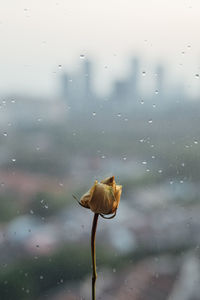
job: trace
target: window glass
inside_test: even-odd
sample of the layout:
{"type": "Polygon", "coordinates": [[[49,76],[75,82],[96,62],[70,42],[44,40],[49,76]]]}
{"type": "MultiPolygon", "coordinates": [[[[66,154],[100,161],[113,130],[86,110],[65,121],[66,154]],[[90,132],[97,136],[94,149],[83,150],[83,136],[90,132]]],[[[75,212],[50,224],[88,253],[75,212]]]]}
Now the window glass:
{"type": "Polygon", "coordinates": [[[95,180],[99,181],[115,175],[116,184],[122,185],[122,193],[116,217],[110,220],[99,218],[96,239],[97,273],[96,291],[97,299],[172,300],[198,300],[200,293],[200,265],[199,261],[200,223],[199,181],[200,177],[200,133],[199,129],[200,111],[200,62],[199,19],[200,3],[194,0],[186,1],[145,0],[135,1],[121,0],[113,1],[63,1],[6,0],[0,4],[0,220],[0,299],[48,299],[52,300],[71,299],[91,299],[91,279],[92,267],[90,241],[93,212],[80,206],[76,201],[93,186],[95,180]]]}

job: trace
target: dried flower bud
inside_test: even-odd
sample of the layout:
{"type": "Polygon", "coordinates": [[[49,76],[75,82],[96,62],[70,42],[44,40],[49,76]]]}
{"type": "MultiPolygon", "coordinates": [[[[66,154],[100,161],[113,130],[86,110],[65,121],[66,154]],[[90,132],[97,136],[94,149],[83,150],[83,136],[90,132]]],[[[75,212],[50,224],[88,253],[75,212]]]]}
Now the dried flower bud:
{"type": "Polygon", "coordinates": [[[120,200],[122,190],[122,186],[120,185],[116,185],[115,179],[114,176],[112,176],[101,181],[100,183],[96,181],[95,182],[91,189],[85,194],[81,197],[80,204],[86,208],[90,208],[94,213],[104,214],[105,215],[113,213],[116,213],[120,200]]]}

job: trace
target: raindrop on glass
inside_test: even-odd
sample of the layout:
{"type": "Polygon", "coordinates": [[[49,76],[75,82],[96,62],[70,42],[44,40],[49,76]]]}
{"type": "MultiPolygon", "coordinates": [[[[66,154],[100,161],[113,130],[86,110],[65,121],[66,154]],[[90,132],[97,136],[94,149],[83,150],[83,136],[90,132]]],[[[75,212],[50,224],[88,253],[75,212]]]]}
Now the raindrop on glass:
{"type": "Polygon", "coordinates": [[[118,113],[117,116],[120,117],[121,117],[121,113],[118,113]]]}
{"type": "Polygon", "coordinates": [[[151,119],[147,121],[149,122],[147,123],[152,124],[153,120],[151,119]]]}
{"type": "Polygon", "coordinates": [[[198,144],[198,141],[196,140],[194,140],[194,144],[198,144]]]}
{"type": "Polygon", "coordinates": [[[155,94],[158,94],[158,90],[155,90],[155,94]]]}
{"type": "Polygon", "coordinates": [[[160,169],[159,171],[158,169],[158,173],[162,174],[160,173],[164,172],[160,169]]]}
{"type": "Polygon", "coordinates": [[[101,158],[104,159],[105,157],[105,155],[102,155],[101,158]]]}
{"type": "Polygon", "coordinates": [[[96,112],[93,112],[92,115],[95,116],[96,116],[96,112]]]}
{"type": "Polygon", "coordinates": [[[145,161],[143,161],[142,164],[145,165],[148,163],[145,161]]]}
{"type": "Polygon", "coordinates": [[[59,63],[58,68],[61,69],[62,67],[61,63],[60,65],[59,63]]]}
{"type": "Polygon", "coordinates": [[[199,74],[195,74],[195,77],[198,78],[199,78],[199,74]]]}
{"type": "Polygon", "coordinates": [[[151,105],[154,107],[152,108],[156,108],[156,104],[151,105]]]}
{"type": "Polygon", "coordinates": [[[16,159],[14,158],[10,159],[13,161],[11,162],[16,162],[16,159]]]}
{"type": "Polygon", "coordinates": [[[145,76],[146,75],[146,71],[142,71],[142,75],[145,76]]]}
{"type": "Polygon", "coordinates": [[[139,102],[143,105],[144,104],[144,100],[142,100],[139,102]]]}
{"type": "Polygon", "coordinates": [[[6,138],[8,136],[7,132],[4,132],[3,134],[6,138]]]}
{"type": "Polygon", "coordinates": [[[123,160],[126,161],[127,159],[127,157],[123,157],[123,160]]]}
{"type": "Polygon", "coordinates": [[[84,59],[85,57],[85,55],[84,54],[80,54],[80,59],[84,59]]]}
{"type": "Polygon", "coordinates": [[[30,214],[34,214],[34,211],[32,210],[30,210],[30,214]]]}
{"type": "Polygon", "coordinates": [[[40,279],[43,280],[44,276],[42,275],[40,275],[40,279]]]}

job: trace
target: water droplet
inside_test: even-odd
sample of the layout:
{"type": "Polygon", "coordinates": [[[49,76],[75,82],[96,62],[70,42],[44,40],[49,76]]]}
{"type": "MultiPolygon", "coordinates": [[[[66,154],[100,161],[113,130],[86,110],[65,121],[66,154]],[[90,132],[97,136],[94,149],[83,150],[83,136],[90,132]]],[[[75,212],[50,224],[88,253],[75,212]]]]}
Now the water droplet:
{"type": "Polygon", "coordinates": [[[142,139],[138,140],[142,143],[144,142],[144,139],[142,139]]]}
{"type": "Polygon", "coordinates": [[[196,140],[194,140],[194,144],[198,144],[198,141],[196,140]]]}
{"type": "Polygon", "coordinates": [[[7,132],[4,132],[3,134],[6,138],[8,136],[7,132]]]}
{"type": "Polygon", "coordinates": [[[126,118],[123,120],[127,122],[128,120],[128,118],[126,118]]]}
{"type": "Polygon", "coordinates": [[[171,179],[170,181],[170,185],[172,185],[174,183],[171,179]]]}
{"type": "Polygon", "coordinates": [[[112,269],[113,273],[116,273],[116,269],[114,268],[112,269]]]}
{"type": "Polygon", "coordinates": [[[40,275],[40,279],[43,280],[44,276],[42,275],[40,275]]]}
{"type": "Polygon", "coordinates": [[[84,59],[85,57],[85,55],[84,54],[80,54],[80,59],[84,59]]]}
{"type": "Polygon", "coordinates": [[[184,167],[185,167],[185,163],[181,163],[181,166],[184,167]]]}
{"type": "Polygon", "coordinates": [[[34,214],[34,211],[32,210],[30,210],[30,214],[34,214]]]}
{"type": "Polygon", "coordinates": [[[96,116],[96,112],[93,112],[92,115],[95,116],[96,116]]]}
{"type": "Polygon", "coordinates": [[[183,184],[183,180],[180,180],[180,183],[183,184]]]}
{"type": "Polygon", "coordinates": [[[150,169],[146,169],[146,172],[150,172],[150,169]]]}
{"type": "Polygon", "coordinates": [[[123,160],[126,161],[127,159],[127,157],[123,157],[123,160]]]}
{"type": "Polygon", "coordinates": [[[40,149],[40,147],[37,146],[36,149],[38,152],[40,149]]]}
{"type": "Polygon", "coordinates": [[[48,205],[46,203],[44,206],[45,209],[48,209],[48,205]]]}
{"type": "Polygon", "coordinates": [[[155,90],[155,94],[158,94],[158,90],[155,90]]]}
{"type": "Polygon", "coordinates": [[[155,108],[156,108],[156,104],[153,104],[152,107],[155,108]]]}
{"type": "Polygon", "coordinates": [[[74,80],[70,79],[67,81],[71,82],[74,80]]]}
{"type": "Polygon", "coordinates": [[[121,117],[121,113],[118,113],[117,116],[120,117],[121,117]]]}
{"type": "Polygon", "coordinates": [[[39,202],[43,203],[44,201],[44,199],[43,199],[39,202]]]}
{"type": "Polygon", "coordinates": [[[10,159],[13,161],[11,162],[16,162],[16,159],[14,158],[10,159]]]}
{"type": "Polygon", "coordinates": [[[152,159],[155,159],[155,157],[156,156],[152,155],[152,159]]]}
{"type": "Polygon", "coordinates": [[[39,245],[37,243],[36,247],[39,248],[39,245]]]}
{"type": "Polygon", "coordinates": [[[105,155],[102,155],[101,158],[104,159],[105,157],[105,155]]]}
{"type": "Polygon", "coordinates": [[[194,75],[196,76],[194,77],[199,78],[199,74],[198,73],[194,75]]]}
{"type": "Polygon", "coordinates": [[[59,186],[62,187],[63,187],[63,183],[61,182],[59,182],[59,186]]]}
{"type": "Polygon", "coordinates": [[[159,169],[158,172],[159,173],[161,174],[163,172],[162,169],[159,169]]]}
{"type": "Polygon", "coordinates": [[[145,76],[146,75],[146,71],[142,71],[142,75],[145,76]]]}
{"type": "Polygon", "coordinates": [[[150,124],[152,124],[153,120],[151,119],[149,119],[148,122],[150,124]]]}
{"type": "Polygon", "coordinates": [[[139,102],[143,105],[144,104],[144,100],[142,100],[139,102]]]}
{"type": "Polygon", "coordinates": [[[145,161],[143,161],[142,164],[145,165],[148,163],[145,161]]]}
{"type": "Polygon", "coordinates": [[[61,63],[60,65],[59,63],[58,68],[60,68],[61,70],[62,66],[61,63]]]}
{"type": "Polygon", "coordinates": [[[1,187],[4,187],[6,185],[4,184],[6,183],[2,182],[0,183],[1,187]]]}
{"type": "Polygon", "coordinates": [[[11,103],[14,104],[15,102],[14,98],[13,100],[12,98],[11,103]]]}

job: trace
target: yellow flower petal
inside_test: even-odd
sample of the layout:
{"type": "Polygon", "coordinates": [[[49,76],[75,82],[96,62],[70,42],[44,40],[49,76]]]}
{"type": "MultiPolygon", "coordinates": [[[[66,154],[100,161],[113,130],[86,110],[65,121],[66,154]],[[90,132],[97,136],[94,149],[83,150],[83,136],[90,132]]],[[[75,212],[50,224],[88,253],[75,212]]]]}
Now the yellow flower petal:
{"type": "Polygon", "coordinates": [[[121,194],[122,190],[122,186],[120,185],[116,185],[114,176],[102,180],[99,184],[96,180],[92,187],[87,193],[82,196],[80,201],[81,203],[84,207],[89,208],[95,213],[104,214],[104,215],[108,214],[115,213],[120,201],[121,194]]]}

